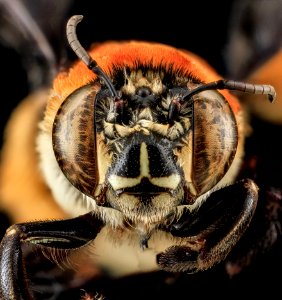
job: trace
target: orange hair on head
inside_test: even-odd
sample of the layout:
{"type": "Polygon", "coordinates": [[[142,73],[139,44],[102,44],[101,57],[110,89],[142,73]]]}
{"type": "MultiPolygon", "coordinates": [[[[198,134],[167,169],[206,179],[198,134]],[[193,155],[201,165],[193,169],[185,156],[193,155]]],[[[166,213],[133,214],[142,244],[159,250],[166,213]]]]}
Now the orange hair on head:
{"type": "MultiPolygon", "coordinates": [[[[154,67],[163,66],[172,67],[172,70],[182,70],[186,73],[192,74],[206,83],[221,79],[221,78],[208,63],[196,55],[188,51],[177,49],[167,45],[150,42],[131,41],[117,42],[113,41],[95,45],[90,49],[89,54],[106,73],[110,74],[113,67],[121,67],[125,66],[134,68],[136,61],[146,64],[150,64],[154,67]]],[[[63,72],[58,75],[54,82],[54,91],[63,100],[76,89],[87,84],[92,81],[97,77],[82,61],[78,61],[67,72],[63,72]]],[[[223,91],[223,93],[226,98],[236,114],[240,107],[238,101],[227,91],[223,91]]]]}

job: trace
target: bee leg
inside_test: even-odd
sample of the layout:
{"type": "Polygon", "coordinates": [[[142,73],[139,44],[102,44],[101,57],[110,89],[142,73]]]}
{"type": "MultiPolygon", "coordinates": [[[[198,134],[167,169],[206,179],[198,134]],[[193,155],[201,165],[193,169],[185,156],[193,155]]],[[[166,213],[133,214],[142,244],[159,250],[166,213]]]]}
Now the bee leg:
{"type": "MultiPolygon", "coordinates": [[[[256,260],[260,263],[260,258],[262,261],[263,254],[272,252],[275,253],[277,245],[281,237],[281,223],[282,209],[281,205],[282,199],[282,190],[280,187],[266,186],[260,185],[260,196],[258,205],[254,216],[248,230],[234,249],[225,262],[227,272],[230,277],[236,275],[256,260]]],[[[279,269],[279,264],[274,263],[274,266],[270,263],[266,265],[268,269],[275,268],[279,269]]],[[[271,257],[275,257],[273,254],[271,257]]],[[[276,272],[272,273],[276,275],[276,272]]]]}
{"type": "Polygon", "coordinates": [[[254,214],[257,205],[258,195],[258,189],[252,180],[247,179],[239,181],[234,184],[213,192],[199,208],[191,212],[187,210],[177,223],[173,224],[170,231],[174,236],[182,237],[181,245],[172,246],[165,251],[157,255],[157,263],[163,270],[175,272],[183,271],[194,272],[207,269],[222,261],[236,244],[247,228],[254,214]]]}
{"type": "Polygon", "coordinates": [[[8,300],[12,299],[17,300],[23,299],[28,300],[35,299],[29,288],[25,265],[22,255],[21,243],[28,243],[37,244],[56,249],[72,249],[80,247],[84,245],[95,238],[104,225],[102,221],[96,218],[92,212],[78,217],[66,220],[46,221],[33,222],[16,224],[8,228],[4,237],[0,245],[0,298],[3,300],[8,300]]]}

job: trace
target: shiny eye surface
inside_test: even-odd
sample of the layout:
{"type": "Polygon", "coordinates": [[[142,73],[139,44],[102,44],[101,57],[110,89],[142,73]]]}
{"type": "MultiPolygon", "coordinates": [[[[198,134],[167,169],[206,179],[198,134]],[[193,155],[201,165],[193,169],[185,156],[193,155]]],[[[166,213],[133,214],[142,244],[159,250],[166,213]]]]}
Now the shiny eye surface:
{"type": "Polygon", "coordinates": [[[230,106],[224,97],[220,93],[213,91],[209,91],[201,94],[194,98],[193,105],[193,152],[192,175],[192,180],[197,194],[201,194],[209,190],[221,180],[228,170],[234,158],[237,149],[238,141],[238,129],[234,114],[230,106]]]}
{"type": "Polygon", "coordinates": [[[79,190],[83,193],[92,197],[99,180],[97,169],[96,145],[94,108],[96,96],[99,89],[98,85],[90,84],[78,89],[69,96],[65,100],[58,111],[53,126],[53,134],[52,138],[54,153],[58,163],[62,171],[68,180],[79,190]]]}

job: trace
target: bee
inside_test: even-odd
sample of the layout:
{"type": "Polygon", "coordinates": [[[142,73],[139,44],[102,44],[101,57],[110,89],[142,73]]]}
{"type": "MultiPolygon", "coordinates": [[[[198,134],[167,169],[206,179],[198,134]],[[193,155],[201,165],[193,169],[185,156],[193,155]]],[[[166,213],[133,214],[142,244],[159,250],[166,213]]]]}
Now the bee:
{"type": "Polygon", "coordinates": [[[266,95],[272,102],[276,96],[275,89],[270,85],[258,85],[222,79],[205,61],[193,53],[157,43],[137,41],[107,42],[96,45],[87,52],[80,43],[76,35],[77,24],[82,20],[82,16],[76,15],[69,19],[67,26],[67,36],[69,44],[79,59],[72,67],[57,74],[46,101],[45,96],[36,103],[29,103],[38,114],[31,116],[31,144],[37,147],[30,161],[38,160],[38,170],[31,165],[25,166],[37,171],[33,174],[34,180],[40,181],[40,190],[34,185],[33,196],[41,193],[47,204],[46,213],[56,205],[57,218],[17,223],[9,227],[0,245],[0,299],[33,299],[21,246],[28,244],[35,245],[56,261],[65,253],[69,260],[87,256],[88,267],[115,278],[160,270],[171,273],[196,273],[211,269],[224,260],[240,240],[252,221],[258,202],[258,187],[255,181],[249,178],[237,179],[244,157],[244,145],[248,130],[248,120],[238,98],[229,91],[266,95]],[[38,131],[36,125],[40,117],[38,131]]]}

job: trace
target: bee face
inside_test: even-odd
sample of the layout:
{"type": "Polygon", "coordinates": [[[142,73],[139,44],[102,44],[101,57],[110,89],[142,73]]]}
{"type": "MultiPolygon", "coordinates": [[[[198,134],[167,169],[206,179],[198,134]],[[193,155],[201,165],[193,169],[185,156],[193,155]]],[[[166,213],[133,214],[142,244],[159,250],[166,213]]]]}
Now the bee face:
{"type": "MultiPolygon", "coordinates": [[[[107,42],[92,48],[88,54],[79,44],[74,29],[83,16],[74,16],[68,21],[67,34],[70,45],[81,60],[69,69],[59,73],[54,82],[39,129],[37,144],[42,171],[56,201],[72,218],[14,224],[8,229],[0,245],[0,267],[3,274],[8,274],[0,283],[0,295],[6,299],[32,297],[26,276],[19,278],[15,274],[28,274],[24,263],[18,263],[22,255],[20,243],[28,243],[52,249],[51,257],[59,260],[64,250],[84,248],[73,255],[89,255],[89,265],[93,263],[95,268],[115,276],[158,270],[173,272],[196,272],[206,270],[225,260],[251,223],[258,203],[258,187],[252,179],[246,178],[240,180],[239,170],[243,154],[245,131],[244,115],[238,102],[227,90],[233,90],[268,95],[272,102],[277,94],[271,85],[257,85],[221,79],[203,60],[191,53],[160,44],[145,42],[107,42]]],[[[245,235],[247,240],[254,228],[245,235]]],[[[249,253],[244,259],[249,260],[249,253]]],[[[254,227],[260,218],[255,220],[254,227]]]]}
{"type": "Polygon", "coordinates": [[[60,84],[64,83],[64,93],[73,82],[72,76],[83,73],[88,76],[88,71],[79,63],[67,74],[59,75],[54,88],[56,96],[50,99],[43,128],[52,135],[52,143],[55,157],[66,179],[79,191],[100,206],[110,207],[122,213],[125,218],[134,222],[163,223],[169,215],[177,213],[177,207],[184,205],[195,205],[202,195],[217,186],[230,168],[235,158],[235,165],[239,165],[236,154],[239,141],[238,126],[234,111],[238,111],[238,103],[227,93],[227,98],[217,91],[205,91],[196,95],[188,101],[179,101],[186,93],[203,84],[207,77],[217,80],[217,75],[208,68],[187,54],[163,45],[152,45],[148,43],[131,42],[122,44],[107,43],[92,50],[93,57],[102,57],[101,63],[107,58],[109,76],[120,98],[114,99],[107,86],[92,75],[87,84],[75,87],[65,98],[60,91],[60,84]],[[146,57],[139,57],[135,54],[141,46],[151,50],[146,57]],[[167,52],[169,59],[164,62],[159,52],[167,52]],[[127,58],[122,60],[117,54],[127,58]],[[204,71],[205,76],[198,77],[204,71]],[[48,124],[51,119],[54,125],[48,124]]]}
{"type": "Polygon", "coordinates": [[[189,121],[191,117],[191,107],[185,106],[174,126],[168,125],[168,109],[172,98],[184,92],[186,88],[179,88],[180,82],[176,86],[176,79],[163,68],[157,69],[150,66],[138,65],[135,70],[118,69],[113,77],[121,97],[119,101],[122,103],[122,112],[118,113],[114,106],[113,99],[106,99],[98,95],[97,106],[97,131],[101,131],[105,145],[107,145],[112,158],[105,176],[105,185],[108,187],[106,197],[112,207],[122,212],[129,220],[134,222],[140,220],[147,223],[157,223],[163,221],[184,200],[184,190],[183,171],[178,162],[175,150],[182,139],[187,136],[191,125],[189,121]],[[104,103],[109,103],[106,108],[104,103]]]}

